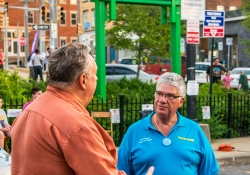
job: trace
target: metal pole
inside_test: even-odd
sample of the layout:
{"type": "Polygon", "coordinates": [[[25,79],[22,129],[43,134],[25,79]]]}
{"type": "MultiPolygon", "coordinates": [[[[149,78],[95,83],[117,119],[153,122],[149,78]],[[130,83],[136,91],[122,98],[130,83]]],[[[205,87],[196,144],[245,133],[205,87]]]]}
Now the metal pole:
{"type": "MultiPolygon", "coordinates": [[[[45,39],[43,42],[43,38],[46,36],[44,36],[45,34],[45,30],[44,32],[43,30],[39,32],[40,38],[39,36],[40,39],[39,40],[40,52],[42,53],[44,50],[46,53],[45,44],[45,39]]],[[[39,20],[40,18],[40,24],[43,24],[43,21],[41,15],[40,16],[39,20]]],[[[42,2],[41,6],[44,6],[44,0],[42,0],[42,1],[41,4],[42,2]]],[[[38,19],[37,21],[39,21],[38,19]]]]}
{"type": "Polygon", "coordinates": [[[210,71],[210,90],[209,88],[210,92],[209,90],[210,98],[210,110],[212,114],[212,91],[213,77],[213,52],[214,42],[214,38],[212,38],[212,46],[211,53],[211,57],[210,64],[211,62],[210,71]]]}
{"type": "Polygon", "coordinates": [[[6,70],[8,70],[8,47],[7,32],[7,12],[6,3],[4,6],[4,23],[5,29],[4,33],[5,47],[4,54],[5,52],[5,60],[6,70]]]}
{"type": "Polygon", "coordinates": [[[229,63],[230,51],[230,45],[228,45],[228,58],[227,65],[227,69],[229,69],[229,63]]]}
{"type": "MultiPolygon", "coordinates": [[[[187,44],[187,83],[190,80],[195,80],[195,67],[196,49],[196,45],[192,44],[187,44]]],[[[186,107],[187,113],[187,118],[191,119],[197,122],[198,121],[196,117],[196,96],[194,95],[187,95],[187,109],[186,107]]]]}
{"type": "MultiPolygon", "coordinates": [[[[82,21],[81,16],[81,4],[80,6],[81,2],[82,1],[78,0],[78,5],[79,3],[78,8],[78,18],[77,22],[80,23],[81,23],[81,19],[82,21]]],[[[78,41],[79,43],[83,43],[82,34],[78,34],[78,41]]],[[[83,26],[82,25],[82,27],[83,27],[83,26]]]]}
{"type": "Polygon", "coordinates": [[[28,9],[28,0],[25,0],[24,3],[24,9],[25,7],[24,16],[25,32],[26,43],[25,50],[25,59],[24,57],[25,63],[25,67],[27,64],[27,59],[29,55],[29,41],[28,26],[28,10],[25,9],[28,9]]]}
{"type": "MultiPolygon", "coordinates": [[[[50,3],[50,24],[54,23],[53,22],[53,17],[54,11],[53,10],[54,4],[54,0],[51,0],[50,3]]],[[[51,52],[53,52],[55,50],[54,41],[52,37],[52,32],[53,32],[51,28],[50,33],[50,44],[51,52]]]]}
{"type": "Polygon", "coordinates": [[[119,140],[119,145],[121,143],[124,135],[124,129],[123,131],[124,121],[124,95],[122,94],[120,94],[120,129],[119,127],[120,131],[119,137],[120,135],[119,140]]]}
{"type": "MultiPolygon", "coordinates": [[[[20,46],[21,45],[17,44],[17,66],[20,66],[20,46]]],[[[19,22],[17,22],[17,36],[18,40],[20,37],[19,24],[19,22]]]]}

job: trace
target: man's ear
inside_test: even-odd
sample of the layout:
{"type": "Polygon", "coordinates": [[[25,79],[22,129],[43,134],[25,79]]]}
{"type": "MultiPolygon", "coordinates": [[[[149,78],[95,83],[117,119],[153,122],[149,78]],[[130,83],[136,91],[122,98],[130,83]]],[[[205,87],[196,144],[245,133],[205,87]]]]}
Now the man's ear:
{"type": "Polygon", "coordinates": [[[183,97],[179,100],[180,104],[179,108],[181,108],[181,107],[183,104],[185,100],[183,97]]]}
{"type": "Polygon", "coordinates": [[[80,79],[79,77],[79,82],[80,86],[84,89],[86,89],[87,78],[85,74],[81,74],[80,79]]]}

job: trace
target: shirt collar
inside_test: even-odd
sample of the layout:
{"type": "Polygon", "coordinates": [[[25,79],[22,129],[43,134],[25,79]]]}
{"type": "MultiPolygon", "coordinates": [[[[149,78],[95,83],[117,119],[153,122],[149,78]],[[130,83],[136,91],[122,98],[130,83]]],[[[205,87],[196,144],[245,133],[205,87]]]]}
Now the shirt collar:
{"type": "Polygon", "coordinates": [[[56,88],[51,86],[49,86],[46,88],[46,92],[52,93],[52,94],[65,101],[66,101],[76,107],[76,109],[77,109],[84,112],[85,114],[86,112],[89,116],[89,112],[87,111],[82,103],[71,95],[70,93],[61,89],[56,88]]]}
{"type": "MultiPolygon", "coordinates": [[[[143,128],[146,129],[152,128],[151,129],[155,128],[152,123],[151,120],[152,116],[156,113],[155,111],[153,112],[148,116],[146,118],[142,119],[143,121],[142,120],[143,124],[143,128]]],[[[185,120],[184,120],[182,115],[177,111],[176,111],[178,119],[178,120],[174,127],[183,127],[181,126],[185,127],[186,125],[186,124],[185,120]]]]}

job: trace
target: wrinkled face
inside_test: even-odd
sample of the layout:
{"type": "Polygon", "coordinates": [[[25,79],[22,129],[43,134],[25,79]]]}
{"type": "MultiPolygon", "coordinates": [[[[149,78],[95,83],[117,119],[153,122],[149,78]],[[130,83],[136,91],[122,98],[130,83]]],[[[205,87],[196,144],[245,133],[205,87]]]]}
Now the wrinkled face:
{"type": "Polygon", "coordinates": [[[216,65],[216,67],[219,63],[219,59],[215,59],[214,61],[214,65],[216,65]]]}
{"type": "Polygon", "coordinates": [[[39,91],[34,94],[32,94],[32,100],[34,100],[42,94],[42,91],[39,91]]]}
{"type": "Polygon", "coordinates": [[[165,95],[160,96],[155,93],[155,97],[154,106],[156,113],[159,117],[168,117],[175,114],[177,110],[177,109],[181,107],[184,101],[184,98],[180,97],[177,97],[178,96],[179,96],[177,88],[171,85],[162,83],[164,84],[160,84],[157,90],[157,92],[161,92],[163,94],[167,94],[165,95]],[[176,98],[172,99],[174,100],[169,100],[167,96],[174,96],[178,98],[176,98]]]}
{"type": "Polygon", "coordinates": [[[90,73],[88,79],[87,77],[86,85],[87,97],[90,102],[91,100],[92,99],[96,89],[97,79],[98,79],[96,75],[97,71],[97,66],[94,60],[90,54],[89,54],[87,59],[90,59],[90,66],[89,64],[90,69],[90,73]]]}

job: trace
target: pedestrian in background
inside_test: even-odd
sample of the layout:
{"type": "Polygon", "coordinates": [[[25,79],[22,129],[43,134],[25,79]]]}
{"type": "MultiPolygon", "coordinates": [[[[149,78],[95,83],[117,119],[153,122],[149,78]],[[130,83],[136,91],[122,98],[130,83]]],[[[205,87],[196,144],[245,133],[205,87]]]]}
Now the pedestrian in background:
{"type": "Polygon", "coordinates": [[[48,79],[49,78],[49,74],[48,69],[51,52],[51,50],[48,46],[45,57],[46,61],[46,64],[43,66],[45,66],[44,70],[46,73],[46,78],[48,79]]]}
{"type": "Polygon", "coordinates": [[[27,65],[29,68],[29,78],[33,78],[31,79],[35,80],[35,75],[34,68],[31,58],[35,53],[31,53],[28,57],[27,61],[28,61],[27,65]]]}
{"type": "Polygon", "coordinates": [[[2,49],[0,49],[0,69],[3,70],[4,70],[4,57],[2,51],[2,49]]]}
{"type": "Polygon", "coordinates": [[[247,90],[248,92],[249,87],[248,82],[248,78],[246,74],[245,75],[243,71],[239,71],[240,76],[239,81],[238,90],[242,89],[242,90],[246,92],[247,90]]]}
{"type": "Polygon", "coordinates": [[[32,99],[24,104],[22,108],[23,111],[29,104],[30,104],[38,97],[42,94],[42,90],[40,88],[36,87],[35,87],[31,89],[31,93],[32,99]]]}
{"type": "Polygon", "coordinates": [[[93,97],[96,87],[97,76],[96,75],[97,67],[95,62],[89,53],[90,49],[86,46],[75,42],[76,43],[70,43],[59,48],[51,54],[49,69],[50,75],[46,92],[41,95],[24,110],[14,122],[11,134],[12,138],[12,155],[11,153],[12,162],[11,167],[12,175],[19,174],[37,174],[45,175],[49,174],[62,175],[113,175],[126,174],[122,171],[118,171],[116,167],[117,155],[116,148],[112,139],[109,135],[89,114],[86,107],[93,97]]]}
{"type": "Polygon", "coordinates": [[[225,71],[226,72],[225,68],[221,65],[219,65],[219,58],[214,58],[213,63],[213,68],[212,73],[210,71],[210,66],[208,66],[206,73],[207,74],[206,77],[206,82],[210,82],[208,80],[210,76],[210,74],[212,74],[213,77],[213,83],[215,83],[216,82],[217,84],[220,79],[221,81],[221,75],[224,75],[225,71]]]}
{"type": "Polygon", "coordinates": [[[225,87],[229,90],[230,90],[230,84],[233,79],[231,76],[230,78],[231,70],[229,70],[226,72],[226,76],[224,76],[222,80],[224,84],[225,87]]]}
{"type": "Polygon", "coordinates": [[[40,52],[39,49],[36,49],[35,51],[35,55],[34,53],[31,58],[33,66],[34,66],[35,77],[35,81],[37,81],[38,75],[40,76],[40,80],[43,81],[43,74],[42,70],[43,64],[43,59],[41,55],[40,56],[40,52]]]}
{"type": "Polygon", "coordinates": [[[0,147],[4,148],[4,139],[5,135],[9,137],[10,137],[9,133],[11,130],[11,125],[8,124],[8,122],[6,114],[4,110],[2,108],[1,110],[3,102],[2,96],[0,96],[0,147]]]}
{"type": "Polygon", "coordinates": [[[155,111],[145,118],[131,125],[126,133],[118,150],[118,169],[123,170],[130,175],[141,175],[146,174],[147,169],[151,166],[154,166],[154,174],[159,175],[209,175],[217,175],[219,172],[219,166],[216,160],[214,153],[206,136],[200,126],[195,122],[181,115],[177,110],[183,105],[186,92],[186,87],[185,82],[181,76],[175,73],[166,72],[160,76],[157,82],[154,103],[154,107],[155,111]]]}

